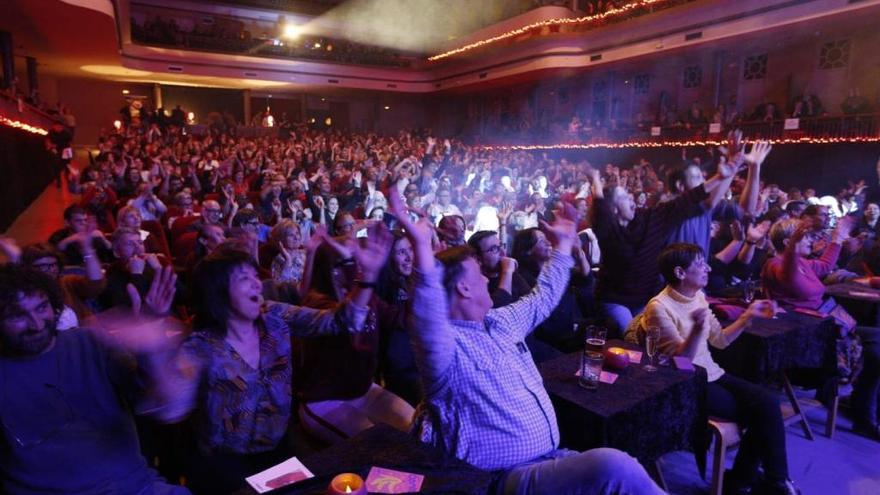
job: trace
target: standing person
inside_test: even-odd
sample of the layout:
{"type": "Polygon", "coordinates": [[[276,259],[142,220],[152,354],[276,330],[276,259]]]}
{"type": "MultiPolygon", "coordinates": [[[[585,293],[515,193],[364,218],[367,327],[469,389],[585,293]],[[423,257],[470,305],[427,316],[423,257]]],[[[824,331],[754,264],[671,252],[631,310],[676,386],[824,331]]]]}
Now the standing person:
{"type": "Polygon", "coordinates": [[[778,396],[769,390],[727,373],[713,360],[707,344],[722,350],[738,338],[754,319],[772,317],[775,312],[775,303],[763,300],[754,301],[738,319],[723,329],[710,310],[703,291],[708,282],[710,269],[701,248],[693,244],[677,243],[669,246],[661,252],[658,262],[659,269],[668,285],[649,302],[641,316],[633,320],[627,335],[628,340],[639,341],[650,327],[658,330],[658,347],[663,353],[691,358],[694,363],[706,369],[709,381],[707,407],[710,415],[736,422],[745,429],[731,474],[725,477],[725,493],[740,494],[750,493],[758,480],[758,469],[763,466],[765,490],[760,493],[793,495],[801,493],[789,479],[784,426],[778,396]]]}
{"type": "Polygon", "coordinates": [[[46,142],[48,147],[57,158],[57,166],[55,182],[57,188],[61,188],[61,177],[67,170],[67,168],[73,157],[73,150],[71,146],[73,137],[72,132],[64,126],[63,122],[55,120],[52,125],[47,135],[46,142]]]}
{"type": "Polygon", "coordinates": [[[641,312],[648,300],[660,291],[662,284],[656,263],[656,259],[673,230],[686,219],[701,214],[704,210],[703,201],[708,205],[714,205],[724,196],[739,166],[739,160],[719,162],[716,175],[672,200],[637,212],[632,195],[620,186],[610,187],[604,192],[598,170],[590,171],[594,200],[592,225],[603,254],[603,263],[598,275],[596,290],[600,310],[606,318],[610,336],[618,337],[635,315],[641,312]]]}
{"type": "Polygon", "coordinates": [[[392,212],[405,228],[415,251],[414,286],[412,293],[413,316],[410,327],[411,339],[425,394],[415,425],[422,439],[481,469],[503,471],[499,486],[499,493],[598,493],[657,494],[662,493],[635,459],[613,449],[596,449],[582,453],[559,449],[559,433],[554,410],[535,365],[522,341],[549,313],[560,298],[573,263],[570,253],[576,236],[574,222],[562,218],[546,228],[553,238],[556,250],[540,276],[535,291],[516,303],[493,310],[486,280],[467,245],[440,252],[438,265],[432,250],[430,221],[412,222],[397,193],[391,195],[392,212]]]}

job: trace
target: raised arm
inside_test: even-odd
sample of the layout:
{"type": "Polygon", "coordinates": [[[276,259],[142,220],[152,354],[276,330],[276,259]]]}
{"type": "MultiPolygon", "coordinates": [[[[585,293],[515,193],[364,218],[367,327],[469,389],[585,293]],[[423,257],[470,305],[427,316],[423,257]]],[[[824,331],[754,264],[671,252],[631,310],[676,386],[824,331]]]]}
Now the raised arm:
{"type": "Polygon", "coordinates": [[[429,396],[441,389],[446,382],[446,372],[454,359],[455,347],[455,335],[450,327],[447,296],[443,284],[443,271],[441,265],[434,258],[432,247],[432,226],[425,217],[418,222],[411,221],[396,187],[392,187],[389,193],[389,201],[391,212],[404,228],[414,248],[414,283],[412,289],[410,320],[408,327],[417,365],[420,371],[426,395],[429,396]]]}
{"type": "Polygon", "coordinates": [[[542,221],[542,226],[554,244],[554,250],[548,263],[542,268],[534,288],[531,293],[512,304],[490,311],[489,317],[501,321],[500,327],[511,333],[517,338],[523,338],[548,317],[558,304],[567,289],[574,261],[571,255],[573,244],[577,238],[573,214],[559,212],[554,223],[549,225],[542,221]]]}
{"type": "Polygon", "coordinates": [[[740,198],[740,205],[745,213],[753,217],[757,215],[758,198],[760,191],[760,177],[762,164],[773,147],[768,141],[759,141],[753,145],[750,151],[745,156],[745,161],[748,166],[748,171],[745,186],[740,198]]]}

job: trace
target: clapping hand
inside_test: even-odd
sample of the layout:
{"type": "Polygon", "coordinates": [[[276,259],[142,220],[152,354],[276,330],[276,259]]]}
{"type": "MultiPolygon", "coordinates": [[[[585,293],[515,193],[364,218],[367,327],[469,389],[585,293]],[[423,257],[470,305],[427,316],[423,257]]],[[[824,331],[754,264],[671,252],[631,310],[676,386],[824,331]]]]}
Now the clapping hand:
{"type": "Polygon", "coordinates": [[[551,240],[555,248],[562,253],[571,253],[572,246],[577,238],[576,225],[578,220],[576,211],[570,205],[566,203],[563,209],[556,211],[556,219],[551,225],[541,219],[540,223],[542,228],[551,240]]]}
{"type": "Polygon", "coordinates": [[[353,255],[361,272],[361,276],[368,282],[375,282],[378,278],[379,274],[386,262],[393,242],[393,237],[383,222],[377,222],[369,228],[367,237],[359,244],[355,240],[354,245],[353,255]]]}

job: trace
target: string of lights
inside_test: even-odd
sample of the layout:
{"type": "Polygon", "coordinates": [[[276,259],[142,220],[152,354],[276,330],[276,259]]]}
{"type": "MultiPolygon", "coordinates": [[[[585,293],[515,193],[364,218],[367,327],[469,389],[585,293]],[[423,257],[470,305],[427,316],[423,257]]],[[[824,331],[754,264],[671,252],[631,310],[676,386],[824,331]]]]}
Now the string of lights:
{"type": "MultiPolygon", "coordinates": [[[[561,144],[517,145],[488,145],[476,146],[480,149],[490,151],[533,151],[566,150],[611,149],[641,148],[684,147],[696,147],[719,146],[726,144],[723,140],[689,140],[687,141],[644,141],[617,143],[595,143],[561,144]]],[[[880,135],[871,137],[809,138],[811,137],[772,139],[768,141],[773,145],[812,144],[853,144],[880,143],[880,135]]],[[[745,140],[746,143],[752,143],[757,140],[745,140]]]]}
{"type": "Polygon", "coordinates": [[[40,127],[30,125],[26,123],[16,120],[11,119],[4,116],[0,116],[0,124],[2,124],[14,128],[24,130],[24,131],[44,136],[48,134],[48,131],[40,127]]]}
{"type": "Polygon", "coordinates": [[[477,41],[430,57],[426,60],[436,61],[510,38],[525,34],[532,30],[550,26],[572,25],[596,23],[607,18],[621,15],[636,9],[669,2],[671,0],[641,0],[632,3],[610,9],[602,13],[588,16],[573,18],[557,18],[540,21],[488,38],[477,41]]]}

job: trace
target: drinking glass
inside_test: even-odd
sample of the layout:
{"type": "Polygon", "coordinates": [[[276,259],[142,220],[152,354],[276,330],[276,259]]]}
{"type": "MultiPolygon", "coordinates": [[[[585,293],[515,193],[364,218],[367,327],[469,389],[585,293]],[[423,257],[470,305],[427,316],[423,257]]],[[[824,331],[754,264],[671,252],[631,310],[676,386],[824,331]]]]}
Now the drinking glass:
{"type": "Polygon", "coordinates": [[[646,371],[653,372],[658,369],[653,365],[654,361],[654,357],[657,352],[659,333],[658,329],[654,328],[649,328],[645,335],[646,348],[646,352],[648,356],[648,363],[642,368],[646,371]]]}
{"type": "Polygon", "coordinates": [[[742,283],[743,295],[743,300],[746,304],[750,304],[754,299],[756,289],[756,285],[754,281],[751,280],[747,280],[742,283]]]}
{"type": "Polygon", "coordinates": [[[600,353],[603,352],[606,341],[607,331],[604,327],[598,326],[588,326],[585,333],[586,341],[586,350],[600,353]]]}
{"type": "Polygon", "coordinates": [[[578,380],[579,385],[584,388],[594,390],[598,388],[599,378],[602,370],[604,357],[600,352],[585,351],[582,358],[581,374],[578,380]]]}

